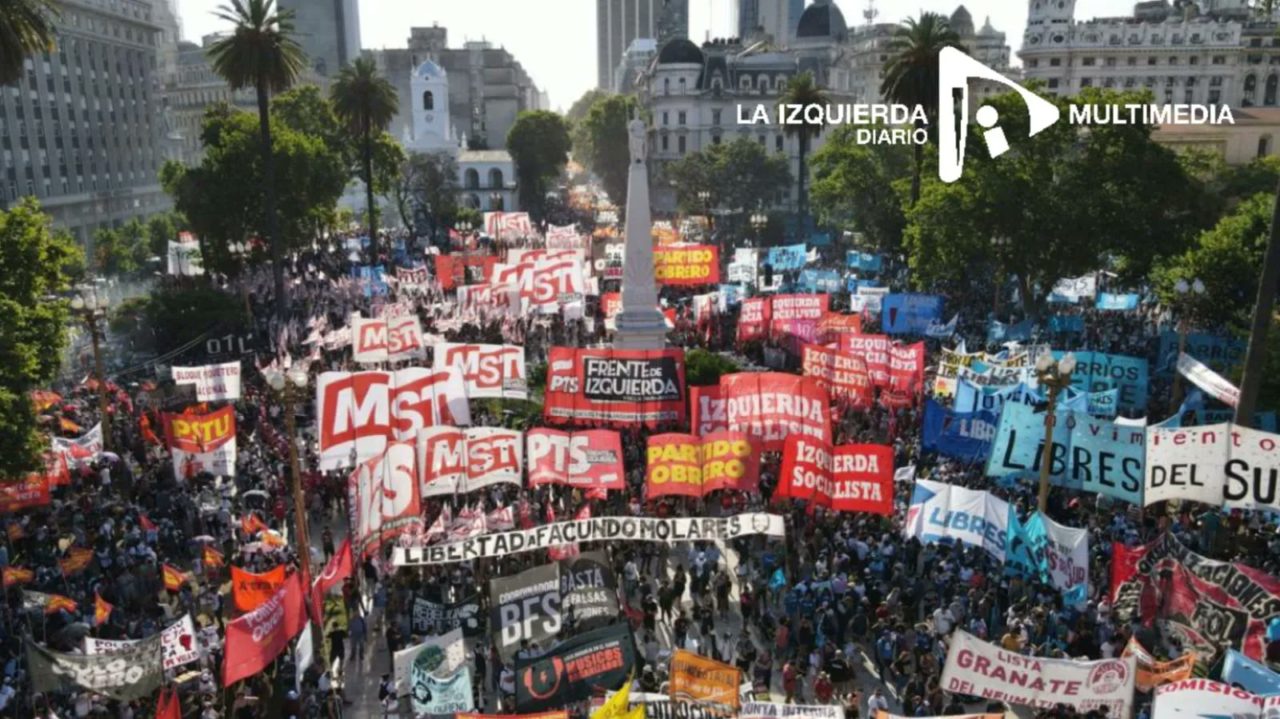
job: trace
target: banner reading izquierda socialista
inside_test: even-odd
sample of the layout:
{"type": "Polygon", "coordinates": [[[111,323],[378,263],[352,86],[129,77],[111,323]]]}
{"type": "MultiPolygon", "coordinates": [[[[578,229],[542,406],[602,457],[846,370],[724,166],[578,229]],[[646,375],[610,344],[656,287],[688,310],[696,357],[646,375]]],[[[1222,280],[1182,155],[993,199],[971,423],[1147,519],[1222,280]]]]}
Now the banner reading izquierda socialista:
{"type": "Polygon", "coordinates": [[[669,518],[665,519],[642,517],[600,517],[548,524],[533,528],[477,536],[456,542],[424,547],[395,547],[392,557],[395,566],[411,566],[446,563],[500,556],[579,542],[642,541],[668,543],[723,540],[752,535],[762,535],[774,538],[785,538],[785,522],[782,516],[758,512],[719,517],[669,518]]]}

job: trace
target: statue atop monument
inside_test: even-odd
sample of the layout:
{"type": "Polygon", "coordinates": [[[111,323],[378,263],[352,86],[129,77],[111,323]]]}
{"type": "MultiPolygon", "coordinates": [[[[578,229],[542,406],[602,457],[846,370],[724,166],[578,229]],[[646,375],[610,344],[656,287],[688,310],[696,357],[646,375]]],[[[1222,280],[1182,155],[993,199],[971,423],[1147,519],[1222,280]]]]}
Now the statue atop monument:
{"type": "Polygon", "coordinates": [[[644,122],[637,118],[631,120],[628,124],[630,155],[634,164],[644,164],[646,157],[646,128],[644,122]]]}

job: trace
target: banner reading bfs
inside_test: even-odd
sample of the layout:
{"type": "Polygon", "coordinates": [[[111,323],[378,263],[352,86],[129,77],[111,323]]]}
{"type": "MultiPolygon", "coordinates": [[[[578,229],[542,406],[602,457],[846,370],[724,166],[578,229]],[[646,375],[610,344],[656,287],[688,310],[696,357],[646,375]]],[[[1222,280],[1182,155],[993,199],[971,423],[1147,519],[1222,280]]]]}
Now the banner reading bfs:
{"type": "Polygon", "coordinates": [[[439,370],[454,366],[461,372],[470,398],[488,398],[527,399],[527,377],[524,351],[522,347],[510,345],[438,343],[434,348],[434,367],[439,370]]]}
{"type": "Polygon", "coordinates": [[[544,416],[549,423],[572,422],[632,426],[684,421],[686,413],[684,397],[684,354],[680,349],[639,350],[585,349],[557,347],[550,349],[546,385],[544,416]]]}
{"type": "Polygon", "coordinates": [[[566,485],[586,490],[624,490],[625,484],[620,434],[612,430],[593,430],[573,433],[537,427],[526,434],[528,475],[531,488],[546,484],[566,485]]]}
{"type": "Polygon", "coordinates": [[[234,407],[226,406],[208,414],[164,414],[164,425],[168,446],[172,455],[175,478],[182,479],[206,472],[216,475],[234,476],[236,461],[236,436],[234,407]]]}
{"type": "Polygon", "coordinates": [[[807,500],[815,505],[839,511],[865,512],[891,516],[893,512],[893,449],[884,445],[843,445],[832,448],[829,444],[798,435],[790,435],[786,441],[778,485],[773,497],[807,500]]]}
{"type": "Polygon", "coordinates": [[[712,245],[670,245],[662,247],[655,247],[653,253],[655,277],[660,284],[678,286],[692,286],[718,284],[720,279],[719,260],[719,247],[712,245]]]}
{"type": "Polygon", "coordinates": [[[725,403],[727,427],[744,432],[754,440],[761,451],[781,451],[788,434],[797,434],[828,443],[832,440],[828,395],[816,379],[775,372],[743,372],[721,376],[720,389],[725,403]]]}

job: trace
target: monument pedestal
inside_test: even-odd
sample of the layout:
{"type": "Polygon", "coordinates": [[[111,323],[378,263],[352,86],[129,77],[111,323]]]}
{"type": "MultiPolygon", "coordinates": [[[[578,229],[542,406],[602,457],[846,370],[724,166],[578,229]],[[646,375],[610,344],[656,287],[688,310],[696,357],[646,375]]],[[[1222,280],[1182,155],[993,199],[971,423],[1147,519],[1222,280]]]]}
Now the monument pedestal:
{"type": "Polygon", "coordinates": [[[628,350],[663,349],[666,345],[666,320],[658,308],[657,282],[654,274],[651,215],[646,160],[645,126],[641,120],[633,119],[628,126],[631,162],[629,167],[621,298],[622,307],[615,320],[617,328],[613,344],[615,348],[628,350]]]}

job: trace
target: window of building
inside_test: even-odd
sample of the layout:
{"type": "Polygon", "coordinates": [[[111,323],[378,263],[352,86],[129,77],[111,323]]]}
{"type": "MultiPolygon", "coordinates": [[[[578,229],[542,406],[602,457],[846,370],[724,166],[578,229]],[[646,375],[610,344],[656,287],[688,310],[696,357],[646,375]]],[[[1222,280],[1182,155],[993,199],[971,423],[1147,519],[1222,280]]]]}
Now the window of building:
{"type": "Polygon", "coordinates": [[[662,125],[665,126],[669,125],[669,112],[664,110],[661,115],[662,119],[662,125]]]}
{"type": "Polygon", "coordinates": [[[1039,66],[1039,58],[1032,58],[1027,61],[1028,67],[1034,68],[1039,66]]]}
{"type": "Polygon", "coordinates": [[[1226,62],[1226,57],[1222,55],[1216,55],[1211,57],[1211,63],[1214,65],[1224,65],[1226,62]]]}
{"type": "Polygon", "coordinates": [[[1055,58],[1050,58],[1050,67],[1057,67],[1061,65],[1061,58],[1055,58]]]}
{"type": "Polygon", "coordinates": [[[465,172],[465,185],[466,189],[479,189],[479,174],[477,170],[473,168],[468,168],[465,172]]]}
{"type": "Polygon", "coordinates": [[[766,136],[763,134],[759,134],[757,138],[759,144],[763,148],[766,144],[766,136]]]}
{"type": "Polygon", "coordinates": [[[1080,86],[1083,90],[1083,88],[1092,87],[1092,78],[1088,77],[1082,77],[1080,80],[1080,86]]]}
{"type": "Polygon", "coordinates": [[[663,78],[663,95],[670,95],[670,78],[663,78]]]}
{"type": "Polygon", "coordinates": [[[1255,75],[1251,74],[1245,77],[1243,89],[1242,106],[1252,106],[1255,101],[1257,79],[1255,75]]]}
{"type": "Polygon", "coordinates": [[[1092,57],[1083,57],[1082,60],[1082,66],[1088,67],[1095,66],[1096,62],[1096,58],[1092,57]]]}
{"type": "Polygon", "coordinates": [[[784,149],[784,136],[781,132],[775,136],[775,152],[782,152],[784,149]]]}
{"type": "Polygon", "coordinates": [[[712,124],[718,127],[721,123],[721,116],[722,110],[717,108],[712,110],[712,124]]]}
{"type": "Polygon", "coordinates": [[[1152,66],[1156,65],[1158,60],[1156,56],[1149,56],[1147,60],[1147,65],[1152,66]]]}
{"type": "Polygon", "coordinates": [[[430,111],[434,110],[434,97],[432,91],[427,90],[423,94],[423,111],[430,111]]]}
{"type": "Polygon", "coordinates": [[[1059,85],[1059,81],[1058,78],[1049,78],[1047,87],[1050,89],[1057,89],[1059,85]]]}
{"type": "Polygon", "coordinates": [[[1255,37],[1250,39],[1250,47],[1262,47],[1262,38],[1255,37]]]}
{"type": "Polygon", "coordinates": [[[662,134],[660,143],[662,152],[666,152],[669,151],[669,138],[666,134],[662,134]]]}
{"type": "Polygon", "coordinates": [[[1276,105],[1277,99],[1277,83],[1280,79],[1277,75],[1273,74],[1268,77],[1265,85],[1264,98],[1264,105],[1271,106],[1276,105]]]}
{"type": "Polygon", "coordinates": [[[489,188],[500,189],[504,187],[504,179],[502,169],[494,168],[489,169],[489,188]]]}
{"type": "Polygon", "coordinates": [[[717,145],[721,144],[721,139],[720,135],[713,135],[712,138],[712,143],[713,145],[717,145]]]}
{"type": "Polygon", "coordinates": [[[1189,65],[1199,65],[1199,56],[1190,56],[1188,62],[1189,65]]]}
{"type": "Polygon", "coordinates": [[[1136,84],[1136,79],[1134,78],[1130,77],[1125,79],[1124,84],[1124,88],[1133,88],[1136,84]]]}
{"type": "Polygon", "coordinates": [[[1106,67],[1116,67],[1116,57],[1107,57],[1104,62],[1106,67]]]}
{"type": "Polygon", "coordinates": [[[1270,154],[1271,148],[1271,141],[1272,139],[1270,135],[1264,135],[1258,138],[1256,157],[1261,158],[1265,157],[1270,154]]]}
{"type": "Polygon", "coordinates": [[[682,135],[677,138],[677,150],[679,154],[684,155],[686,151],[686,137],[682,135]]]}
{"type": "Polygon", "coordinates": [[[1175,66],[1179,64],[1179,58],[1176,56],[1169,56],[1168,61],[1169,66],[1175,66]]]}
{"type": "Polygon", "coordinates": [[[1137,58],[1132,56],[1127,58],[1127,66],[1136,66],[1137,62],[1137,58]]]}
{"type": "Polygon", "coordinates": [[[1223,83],[1223,76],[1214,76],[1210,78],[1210,87],[1220,87],[1223,83]]]}
{"type": "Polygon", "coordinates": [[[686,93],[686,78],[680,77],[678,80],[678,93],[682,95],[686,93]]]}
{"type": "Polygon", "coordinates": [[[740,77],[740,90],[745,93],[750,93],[752,85],[750,76],[744,75],[740,77]]]}

